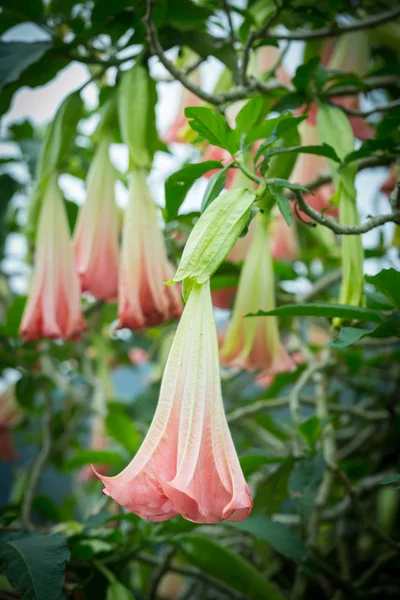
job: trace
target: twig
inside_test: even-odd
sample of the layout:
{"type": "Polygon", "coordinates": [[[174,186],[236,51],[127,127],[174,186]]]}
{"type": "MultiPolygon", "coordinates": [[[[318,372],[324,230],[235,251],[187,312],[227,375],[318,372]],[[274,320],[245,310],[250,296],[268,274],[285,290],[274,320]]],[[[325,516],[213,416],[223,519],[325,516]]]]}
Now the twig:
{"type": "Polygon", "coordinates": [[[220,3],[227,17],[230,33],[229,39],[227,40],[232,43],[234,42],[236,38],[235,31],[233,25],[232,16],[229,4],[230,3],[226,0],[220,0],[220,3]]]}
{"type": "MultiPolygon", "coordinates": [[[[229,598],[233,598],[240,600],[244,598],[244,596],[229,586],[211,576],[208,575],[195,567],[185,566],[185,567],[175,564],[169,564],[169,571],[173,572],[197,579],[204,582],[208,583],[217,589],[228,595],[229,598]]],[[[160,561],[156,558],[147,554],[139,554],[135,558],[139,561],[152,566],[160,566],[160,561]]]]}
{"type": "Polygon", "coordinates": [[[49,392],[45,391],[45,412],[43,422],[43,437],[41,450],[33,464],[27,484],[21,509],[21,523],[23,528],[29,531],[33,531],[33,526],[31,522],[31,511],[35,493],[43,470],[45,466],[51,451],[51,443],[52,445],[51,434],[52,406],[52,400],[49,392]]]}
{"type": "Polygon", "coordinates": [[[400,15],[400,9],[398,6],[397,8],[366,17],[350,24],[340,27],[335,23],[329,26],[309,31],[293,31],[287,34],[273,33],[275,34],[265,34],[265,39],[278,40],[304,41],[329,37],[336,37],[351,32],[362,30],[371,29],[390,21],[400,15]]]}
{"type": "MultiPolygon", "coordinates": [[[[298,190],[294,190],[297,204],[302,212],[303,212],[317,223],[326,227],[339,235],[357,235],[366,233],[389,222],[400,223],[400,209],[390,214],[382,215],[371,217],[366,221],[357,226],[342,226],[334,219],[321,213],[310,206],[304,198],[303,194],[298,190]]],[[[268,181],[266,180],[267,185],[273,185],[273,180],[268,181]]]]}
{"type": "Polygon", "coordinates": [[[309,291],[302,294],[297,295],[294,301],[296,304],[307,303],[322,292],[341,279],[342,275],[342,270],[343,269],[339,268],[333,271],[332,271],[317,281],[312,287],[309,291]]]}
{"type": "Polygon", "coordinates": [[[365,111],[349,109],[341,105],[336,105],[340,108],[347,114],[353,116],[359,116],[365,118],[375,113],[380,112],[386,112],[400,107],[400,99],[398,100],[394,100],[383,105],[379,105],[375,107],[365,111]]]}
{"type": "Polygon", "coordinates": [[[171,548],[167,549],[162,560],[159,563],[157,569],[155,569],[150,591],[149,594],[149,600],[157,600],[157,593],[158,587],[163,577],[168,570],[173,557],[178,550],[177,546],[172,546],[171,548]]]}
{"type": "Polygon", "coordinates": [[[359,500],[358,495],[352,486],[347,474],[339,470],[335,470],[335,473],[343,485],[350,499],[352,506],[362,522],[363,522],[366,528],[370,530],[372,534],[386,544],[400,552],[400,543],[385,534],[374,522],[370,520],[366,514],[363,506],[359,500]]]}

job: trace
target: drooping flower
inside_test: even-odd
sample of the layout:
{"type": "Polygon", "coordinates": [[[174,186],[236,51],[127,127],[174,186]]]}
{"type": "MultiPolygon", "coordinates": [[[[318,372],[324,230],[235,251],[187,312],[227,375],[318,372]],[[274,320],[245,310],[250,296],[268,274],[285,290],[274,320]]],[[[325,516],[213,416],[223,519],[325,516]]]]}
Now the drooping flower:
{"type": "Polygon", "coordinates": [[[283,261],[288,260],[297,260],[299,253],[299,247],[294,223],[289,227],[283,216],[279,210],[274,208],[272,214],[270,229],[270,245],[272,258],[274,259],[283,261]]]}
{"type": "Polygon", "coordinates": [[[262,310],[267,311],[275,308],[274,278],[272,258],[269,246],[269,225],[263,214],[259,214],[254,218],[255,224],[254,239],[243,265],[232,315],[220,353],[222,364],[234,366],[249,370],[260,370],[266,374],[270,374],[293,369],[293,363],[280,341],[278,326],[276,317],[260,317],[244,318],[248,314],[262,310]]]}
{"type": "Polygon", "coordinates": [[[99,145],[89,170],[87,181],[87,198],[80,211],[75,231],[73,247],[76,267],[79,275],[82,291],[88,291],[96,298],[114,302],[118,294],[118,261],[119,257],[118,242],[119,217],[114,198],[114,189],[115,179],[114,170],[109,158],[109,140],[105,137],[99,145]]]}
{"type": "MultiPolygon", "coordinates": [[[[306,185],[321,175],[329,175],[329,167],[325,157],[312,154],[302,153],[298,155],[290,180],[301,185],[306,185]]],[[[317,188],[313,194],[306,194],[305,198],[309,205],[319,211],[325,210],[330,215],[337,216],[337,208],[329,202],[334,193],[334,187],[332,183],[328,183],[317,188]]],[[[312,146],[319,145],[320,141],[316,124],[312,124],[309,119],[301,123],[299,127],[299,131],[301,138],[301,145],[306,146],[312,146]]],[[[309,220],[307,216],[301,213],[303,220],[309,220]]]]}
{"type": "Polygon", "coordinates": [[[169,319],[179,317],[182,310],[182,305],[179,293],[175,286],[165,286],[164,283],[172,278],[172,268],[167,258],[162,232],[159,228],[157,210],[149,191],[146,180],[146,174],[144,169],[133,169],[130,176],[129,193],[129,200],[125,215],[120,266],[119,291],[119,328],[127,327],[133,329],[155,326],[169,319]]]}
{"type": "Polygon", "coordinates": [[[78,339],[85,326],[80,303],[80,289],[78,276],[75,270],[74,266],[68,221],[63,199],[57,181],[57,174],[49,176],[45,189],[37,228],[34,271],[31,280],[28,298],[20,328],[20,335],[27,341],[43,338],[78,339]]]}
{"type": "Polygon", "coordinates": [[[23,412],[16,400],[15,395],[15,387],[10,385],[0,396],[0,459],[4,461],[12,461],[18,459],[18,453],[14,445],[12,437],[12,432],[13,428],[20,424],[23,418],[23,412]]]}
{"type": "MultiPolygon", "coordinates": [[[[327,69],[341,71],[347,73],[353,73],[363,78],[367,71],[370,52],[370,41],[366,32],[362,31],[345,34],[339,37],[334,44],[331,40],[327,40],[323,55],[327,69]]],[[[373,137],[374,133],[374,129],[367,123],[363,117],[352,115],[349,119],[354,135],[359,139],[364,140],[373,137]]],[[[330,98],[332,102],[345,108],[356,111],[360,108],[359,95],[351,95],[353,96],[337,97],[330,98]]]]}
{"type": "MultiPolygon", "coordinates": [[[[194,140],[197,134],[192,130],[188,124],[188,120],[185,114],[185,108],[192,106],[200,106],[204,103],[198,96],[186,88],[183,88],[179,105],[175,118],[163,136],[164,143],[188,143],[194,140]]],[[[191,82],[200,87],[200,77],[199,70],[197,69],[188,76],[191,82]]]]}
{"type": "Polygon", "coordinates": [[[139,451],[131,462],[121,473],[114,477],[99,476],[105,487],[104,492],[130,511],[145,519],[156,522],[163,521],[180,514],[186,519],[198,523],[217,523],[224,520],[239,521],[246,519],[252,507],[251,495],[243,476],[224,413],[220,382],[217,339],[208,281],[202,285],[194,284],[177,330],[163,377],[157,409],[148,433],[139,451]]]}

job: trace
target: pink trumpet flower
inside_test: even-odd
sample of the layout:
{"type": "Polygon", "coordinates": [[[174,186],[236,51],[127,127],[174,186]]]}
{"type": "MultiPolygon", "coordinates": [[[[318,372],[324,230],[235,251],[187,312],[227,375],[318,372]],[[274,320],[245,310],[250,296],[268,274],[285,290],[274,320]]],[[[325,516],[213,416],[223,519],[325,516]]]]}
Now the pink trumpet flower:
{"type": "MultiPolygon", "coordinates": [[[[299,154],[291,176],[291,181],[305,185],[319,176],[325,174],[329,175],[329,169],[327,161],[324,157],[311,154],[299,154]]],[[[338,212],[337,208],[329,202],[335,191],[332,182],[328,184],[318,187],[313,194],[306,194],[305,198],[310,206],[319,211],[326,210],[327,214],[337,216],[338,212]]],[[[308,118],[307,121],[302,122],[299,127],[301,139],[301,144],[305,146],[311,145],[319,145],[320,143],[316,124],[312,124],[308,118]]],[[[308,217],[301,212],[302,218],[307,221],[308,217]]]]}
{"type": "MultiPolygon", "coordinates": [[[[188,121],[185,115],[185,108],[191,106],[199,106],[203,104],[203,101],[195,94],[185,88],[183,88],[180,102],[175,119],[163,136],[164,143],[187,143],[193,141],[197,134],[192,130],[188,124],[188,121]]],[[[188,76],[192,82],[198,86],[200,85],[200,77],[198,69],[197,69],[188,76]]]]}
{"type": "Polygon", "coordinates": [[[146,175],[144,169],[132,169],[129,188],[129,201],[125,215],[120,266],[119,295],[119,328],[127,327],[133,329],[156,326],[169,319],[180,317],[182,310],[182,303],[178,289],[173,286],[166,286],[164,283],[172,278],[173,270],[167,258],[162,232],[159,228],[157,210],[149,191],[146,180],[146,175]]]}
{"type": "Polygon", "coordinates": [[[279,335],[278,324],[276,317],[260,317],[244,318],[248,313],[255,313],[259,310],[269,311],[275,308],[273,263],[269,247],[269,224],[263,215],[259,214],[254,218],[255,226],[254,239],[243,265],[232,315],[220,353],[222,363],[229,366],[234,366],[248,370],[260,370],[265,374],[272,374],[293,369],[293,362],[282,345],[279,335]]]}
{"type": "Polygon", "coordinates": [[[99,476],[105,487],[104,492],[130,511],[145,519],[156,522],[167,520],[179,514],[188,520],[198,523],[218,523],[224,520],[239,521],[246,519],[252,507],[251,495],[242,472],[225,417],[220,384],[217,336],[211,301],[209,281],[202,285],[194,284],[174,338],[161,385],[159,401],[151,426],[141,447],[132,461],[121,473],[114,477],[99,476]]]}
{"type": "Polygon", "coordinates": [[[46,186],[39,219],[36,239],[35,262],[28,298],[20,328],[20,333],[26,342],[43,338],[78,339],[85,328],[85,324],[81,310],[79,281],[74,266],[68,221],[63,199],[57,181],[57,175],[53,174],[49,179],[46,186]]]}
{"type": "Polygon", "coordinates": [[[109,139],[103,139],[99,145],[88,173],[87,184],[87,199],[81,209],[77,223],[74,238],[73,247],[76,267],[79,275],[82,291],[88,291],[96,298],[114,302],[118,294],[118,263],[119,255],[118,244],[119,214],[114,198],[114,185],[115,181],[114,170],[109,158],[109,139]]]}

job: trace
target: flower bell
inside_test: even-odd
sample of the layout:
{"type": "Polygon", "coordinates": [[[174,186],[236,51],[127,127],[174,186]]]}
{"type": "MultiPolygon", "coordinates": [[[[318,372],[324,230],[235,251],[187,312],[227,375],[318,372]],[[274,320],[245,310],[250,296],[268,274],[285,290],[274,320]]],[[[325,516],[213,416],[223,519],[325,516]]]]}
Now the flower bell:
{"type": "Polygon", "coordinates": [[[255,313],[259,310],[268,311],[275,308],[274,280],[273,266],[269,243],[269,223],[261,213],[254,218],[255,224],[254,238],[243,265],[239,281],[238,289],[232,315],[220,353],[222,364],[238,367],[249,370],[260,370],[266,374],[272,374],[293,369],[293,363],[280,341],[277,317],[260,317],[244,318],[248,313],[255,313]]]}
{"type": "Polygon", "coordinates": [[[99,145],[88,173],[87,184],[87,199],[80,211],[75,231],[73,246],[76,267],[79,275],[82,291],[89,291],[95,298],[113,302],[118,296],[118,268],[119,252],[118,248],[119,222],[119,214],[114,198],[114,189],[115,179],[114,170],[109,158],[109,139],[104,138],[99,145]]]}
{"type": "Polygon", "coordinates": [[[85,326],[80,303],[80,289],[78,277],[74,267],[69,228],[66,212],[61,192],[58,186],[56,174],[52,174],[46,183],[38,224],[36,239],[35,262],[27,301],[20,328],[20,332],[25,341],[30,341],[43,338],[78,339],[85,326]]]}
{"type": "Polygon", "coordinates": [[[180,514],[186,519],[198,523],[217,523],[224,520],[239,521],[246,519],[252,507],[251,495],[243,475],[226,420],[222,400],[219,371],[217,336],[211,301],[209,281],[201,285],[194,282],[173,342],[162,380],[158,405],[151,426],[141,447],[131,462],[121,473],[114,477],[99,476],[105,487],[104,492],[130,511],[145,519],[156,522],[163,521],[180,514]]]}
{"type": "Polygon", "coordinates": [[[152,199],[147,185],[145,169],[132,169],[130,178],[129,191],[129,200],[124,219],[122,249],[120,263],[119,296],[119,328],[127,327],[133,329],[156,326],[167,320],[179,317],[183,308],[178,288],[164,285],[172,276],[173,270],[167,258],[163,235],[158,223],[157,209],[152,199]]]}

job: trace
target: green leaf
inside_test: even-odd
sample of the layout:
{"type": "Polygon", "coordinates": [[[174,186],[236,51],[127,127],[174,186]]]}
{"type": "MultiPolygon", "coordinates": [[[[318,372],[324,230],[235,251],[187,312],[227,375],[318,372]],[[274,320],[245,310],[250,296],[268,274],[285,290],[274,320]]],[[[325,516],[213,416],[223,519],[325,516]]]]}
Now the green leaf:
{"type": "Polygon", "coordinates": [[[273,187],[275,186],[270,186],[269,189],[270,192],[277,201],[278,207],[288,226],[292,224],[293,219],[292,212],[292,208],[289,200],[285,194],[278,188],[273,187]]]}
{"type": "Polygon", "coordinates": [[[181,169],[170,176],[165,183],[166,209],[166,220],[170,221],[176,218],[180,208],[189,190],[196,180],[210,170],[217,169],[222,167],[222,162],[211,160],[199,163],[186,165],[181,169]]]}
{"type": "Polygon", "coordinates": [[[308,189],[301,185],[300,184],[292,183],[286,180],[277,178],[274,178],[273,185],[275,188],[278,187],[284,187],[290,189],[297,190],[301,191],[305,193],[313,193],[308,190],[308,189]]]}
{"type": "Polygon", "coordinates": [[[52,43],[47,41],[29,42],[8,42],[0,41],[0,92],[6,84],[17,81],[23,72],[31,65],[37,62],[51,47],[52,43]]]}
{"type": "Polygon", "coordinates": [[[400,309],[400,272],[393,268],[381,270],[379,273],[373,276],[365,275],[365,281],[373,285],[379,291],[383,294],[392,302],[394,306],[400,309]]]}
{"type": "Polygon", "coordinates": [[[21,377],[17,382],[15,388],[16,398],[19,405],[26,410],[30,411],[34,409],[35,405],[34,400],[37,388],[37,380],[35,376],[28,374],[21,377]]]}
{"type": "MultiPolygon", "coordinates": [[[[246,143],[249,144],[254,142],[260,139],[267,138],[267,140],[263,147],[267,147],[289,130],[295,127],[307,117],[307,116],[292,117],[291,113],[286,113],[278,117],[266,120],[260,125],[251,130],[246,139],[246,143]]],[[[258,152],[259,156],[263,152],[258,152]]]]}
{"type": "Polygon", "coordinates": [[[248,598],[256,600],[285,600],[277,588],[264,577],[253,565],[223,546],[203,535],[197,534],[189,534],[181,538],[180,545],[183,553],[190,563],[203,571],[242,593],[248,598]]]}
{"type": "Polygon", "coordinates": [[[306,90],[316,74],[317,70],[321,69],[325,72],[324,68],[319,64],[321,59],[317,56],[318,57],[313,57],[306,63],[299,66],[296,71],[295,75],[292,80],[293,85],[301,92],[306,90]]]}
{"type": "Polygon", "coordinates": [[[283,305],[273,310],[265,312],[261,310],[257,312],[246,316],[297,316],[323,317],[330,318],[340,317],[344,319],[352,319],[375,322],[379,323],[383,321],[382,315],[376,311],[367,308],[357,307],[349,305],[322,303],[311,303],[309,304],[303,304],[283,305]]]}
{"type": "Polygon", "coordinates": [[[189,277],[201,284],[208,280],[218,268],[232,248],[249,219],[251,208],[256,195],[243,188],[238,188],[233,190],[226,191],[221,194],[210,204],[205,212],[201,214],[192,231],[185,246],[178,269],[172,281],[176,283],[189,277]]]}
{"type": "Polygon", "coordinates": [[[106,600],[136,600],[132,594],[122,583],[115,579],[115,580],[110,583],[107,589],[106,600]]]}
{"type": "Polygon", "coordinates": [[[206,209],[220,193],[221,193],[225,186],[227,178],[227,174],[228,168],[224,166],[224,168],[213,174],[209,180],[202,200],[201,207],[201,212],[204,212],[206,209]]]}
{"type": "Polygon", "coordinates": [[[229,126],[224,116],[218,113],[214,110],[206,107],[187,107],[185,110],[185,116],[190,119],[189,124],[201,137],[207,140],[213,145],[227,149],[233,156],[239,148],[239,139],[236,131],[232,130],[229,126]]]}
{"type": "Polygon", "coordinates": [[[189,31],[187,32],[197,31],[205,29],[206,20],[212,15],[212,11],[204,6],[198,5],[189,0],[180,0],[180,3],[172,2],[167,2],[167,11],[165,19],[168,24],[180,31],[189,31]]]}
{"type": "Polygon", "coordinates": [[[307,520],[314,506],[316,491],[324,473],[326,467],[322,455],[318,454],[306,458],[296,463],[289,479],[289,492],[292,499],[300,516],[303,520],[307,520]]]}
{"type": "Polygon", "coordinates": [[[395,319],[390,319],[378,325],[372,329],[368,329],[347,327],[343,327],[340,331],[338,337],[330,342],[329,346],[337,348],[343,348],[348,346],[365,337],[374,337],[378,338],[395,336],[396,335],[400,337],[400,332],[395,319]]]}
{"type": "Polygon", "coordinates": [[[64,573],[66,564],[69,559],[69,552],[65,537],[60,533],[49,535],[43,535],[39,533],[7,533],[0,536],[0,569],[7,577],[13,587],[21,592],[23,600],[41,600],[53,598],[58,599],[61,595],[64,579],[64,573]]]}
{"type": "Polygon", "coordinates": [[[118,442],[131,453],[135,454],[139,448],[141,443],[141,437],[132,420],[132,419],[119,409],[110,411],[106,418],[106,424],[107,434],[118,442]]]}
{"type": "Polygon", "coordinates": [[[249,133],[254,127],[260,117],[264,104],[263,97],[256,95],[251,98],[243,107],[239,112],[236,118],[236,130],[240,136],[245,133],[249,133]]]}
{"type": "Polygon", "coordinates": [[[273,521],[265,515],[250,516],[246,521],[228,524],[239,530],[249,534],[258,540],[265,541],[272,546],[274,550],[286,557],[292,559],[301,564],[304,564],[311,558],[301,537],[292,529],[280,523],[273,521]]]}
{"type": "Polygon", "coordinates": [[[310,449],[314,451],[316,446],[316,443],[325,427],[327,424],[329,419],[319,419],[316,415],[299,424],[298,430],[310,448],[310,449]]]}
{"type": "Polygon", "coordinates": [[[400,480],[400,475],[398,474],[394,475],[393,475],[386,478],[381,482],[381,485],[385,485],[399,482],[400,480]]]}
{"type": "Polygon", "coordinates": [[[264,454],[256,454],[244,455],[240,457],[240,464],[245,477],[256,471],[261,467],[268,464],[275,464],[283,461],[284,459],[281,457],[277,457],[264,454]]]}
{"type": "Polygon", "coordinates": [[[289,457],[277,467],[275,471],[267,477],[265,481],[258,486],[255,498],[253,511],[259,513],[264,513],[270,515],[277,513],[280,509],[282,504],[288,497],[288,481],[294,465],[294,459],[289,457]]]}
{"type": "Polygon", "coordinates": [[[62,162],[67,156],[72,138],[76,135],[77,125],[83,113],[83,102],[78,92],[74,92],[67,97],[62,103],[57,112],[53,120],[48,127],[42,148],[38,166],[37,179],[39,184],[43,182],[51,173],[60,168],[62,162]]]}
{"type": "Polygon", "coordinates": [[[279,148],[274,149],[267,151],[263,153],[264,158],[268,158],[275,155],[282,154],[292,153],[299,154],[297,153],[311,154],[325,157],[330,159],[336,162],[341,162],[334,149],[328,144],[325,143],[321,145],[302,146],[298,146],[279,148]]]}
{"type": "Polygon", "coordinates": [[[117,468],[121,468],[123,465],[122,457],[119,453],[106,450],[81,450],[64,463],[64,467],[67,472],[89,464],[98,465],[108,465],[117,468]]]}
{"type": "Polygon", "coordinates": [[[2,15],[2,20],[9,17],[8,11],[10,11],[10,16],[14,17],[15,23],[27,21],[37,21],[43,16],[43,4],[41,0],[18,0],[18,10],[16,10],[16,4],[15,0],[0,0],[0,6],[3,10],[2,15]]]}

